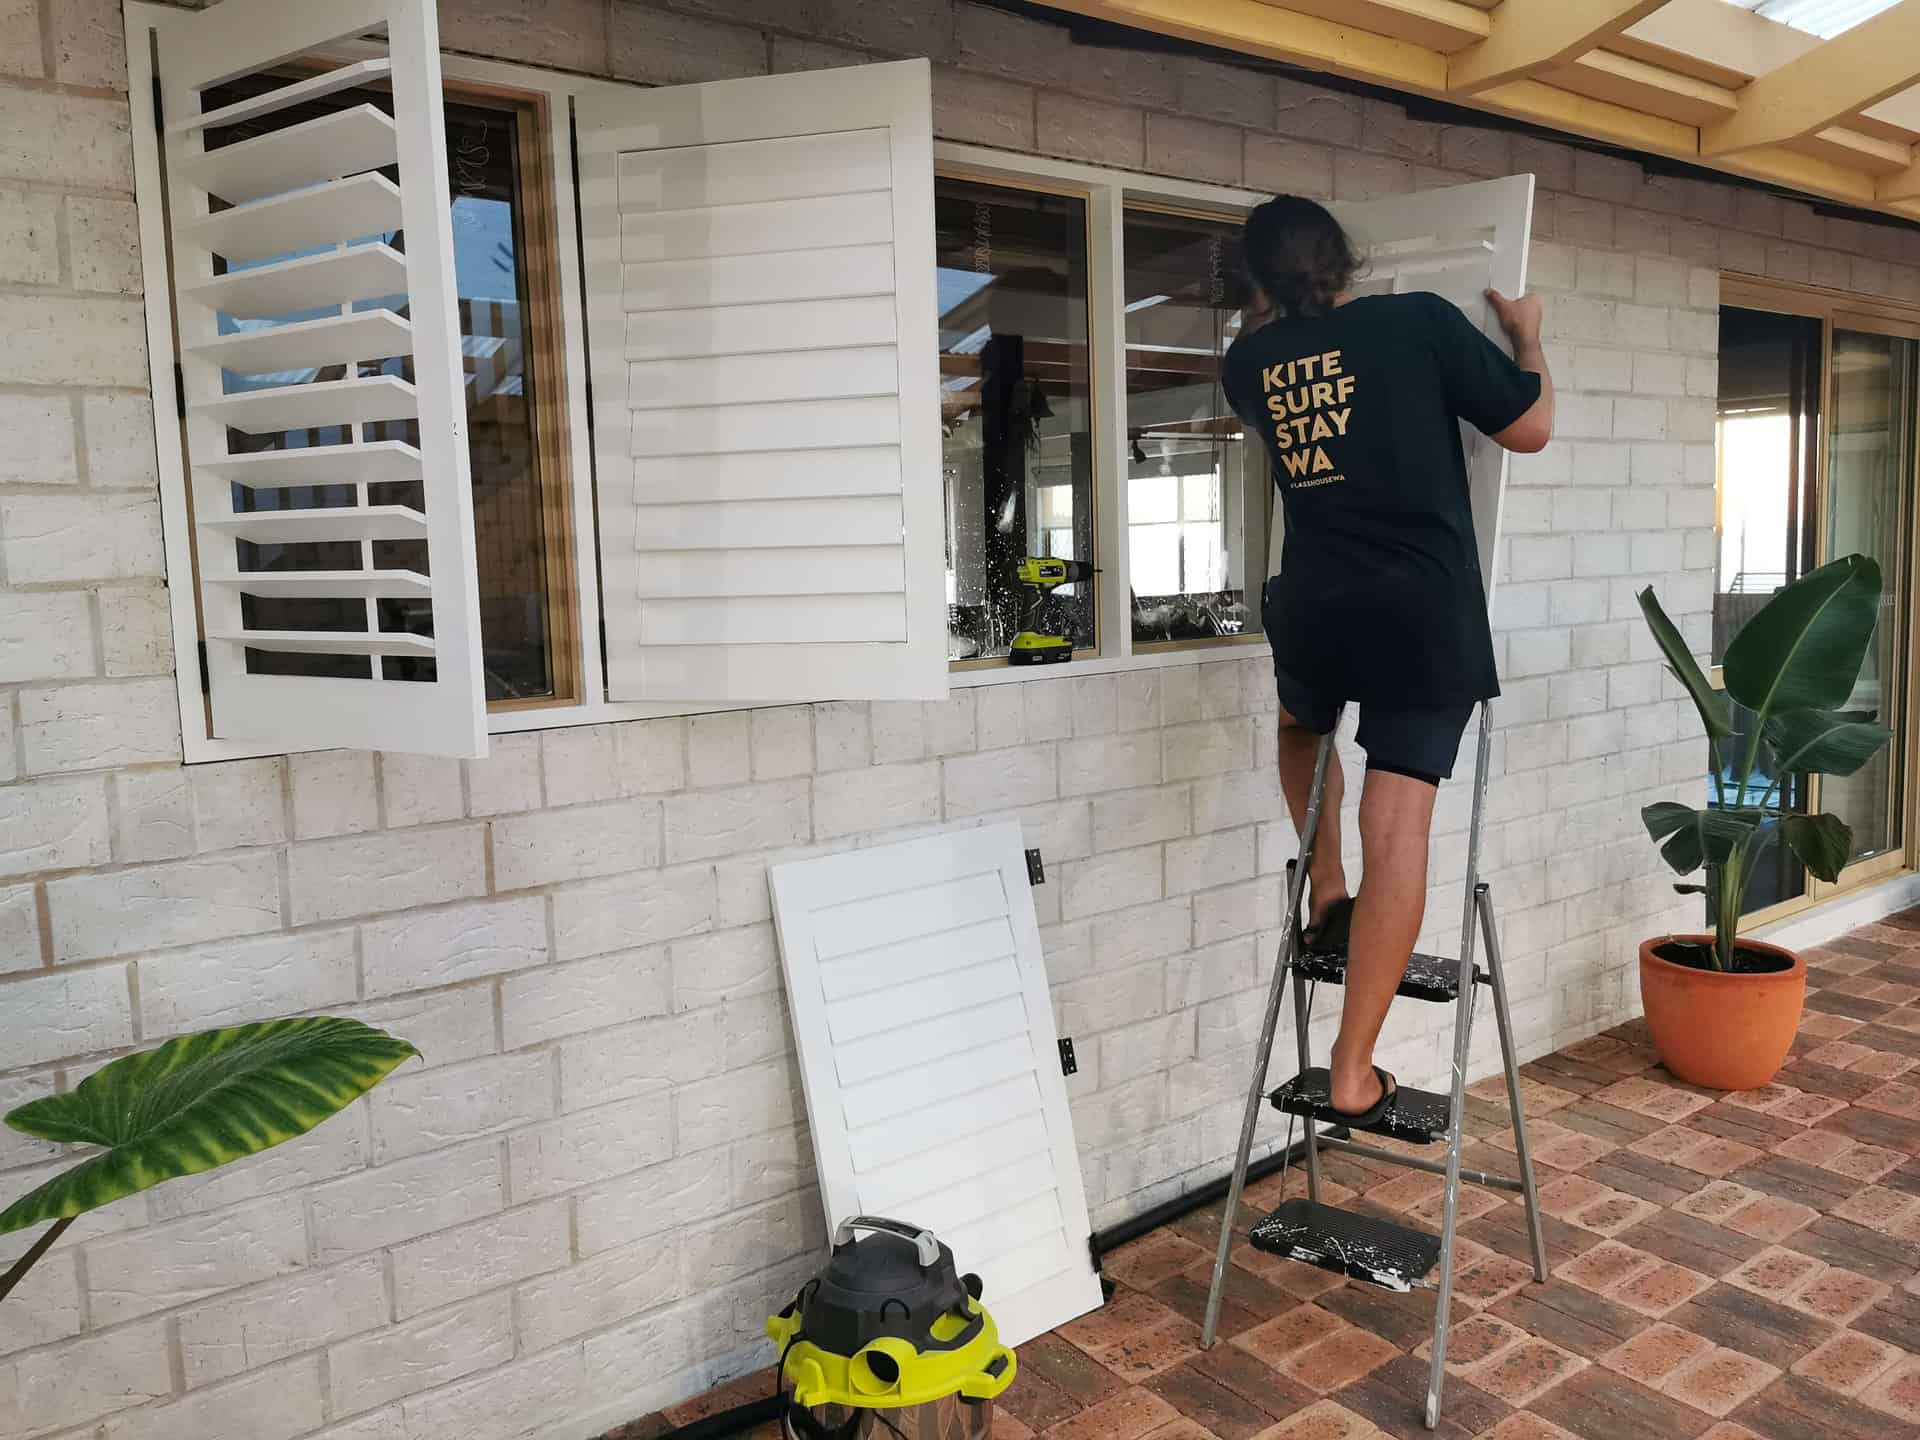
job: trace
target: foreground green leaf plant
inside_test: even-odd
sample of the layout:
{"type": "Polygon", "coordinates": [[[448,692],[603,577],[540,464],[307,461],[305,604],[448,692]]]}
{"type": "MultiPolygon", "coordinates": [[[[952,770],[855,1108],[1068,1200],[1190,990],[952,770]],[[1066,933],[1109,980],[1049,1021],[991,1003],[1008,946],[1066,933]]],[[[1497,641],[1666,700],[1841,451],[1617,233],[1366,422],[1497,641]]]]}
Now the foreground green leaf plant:
{"type": "Polygon", "coordinates": [[[21,1105],[4,1118],[9,1127],[44,1140],[102,1147],[0,1211],[0,1235],[50,1221],[51,1226],[0,1280],[1,1301],[77,1216],[166,1181],[214,1169],[303,1135],[369,1091],[418,1050],[408,1042],[354,1020],[323,1017],[271,1021],[200,1032],[112,1062],[66,1092],[21,1105]]]}
{"type": "Polygon", "coordinates": [[[1675,886],[1682,893],[1712,893],[1716,901],[1716,933],[1710,963],[1720,971],[1733,967],[1738,924],[1750,880],[1766,847],[1776,840],[1786,844],[1815,877],[1835,881],[1853,852],[1850,827],[1832,814],[1802,815],[1781,808],[1782,782],[1794,774],[1853,775],[1893,737],[1870,716],[1846,711],[1873,636],[1882,590],[1881,571],[1872,558],[1855,555],[1822,566],[1777,592],[1729,644],[1723,668],[1725,693],[1714,688],[1649,586],[1637,598],[1670,670],[1691,696],[1708,739],[1716,803],[1707,809],[1663,801],[1644,807],[1643,822],[1668,864],[1681,876],[1705,869],[1707,883],[1675,886]],[[1737,769],[1728,771],[1729,748],[1738,748],[1728,697],[1753,714],[1737,769]],[[1748,804],[1763,745],[1775,758],[1773,777],[1757,804],[1748,804]],[[1727,777],[1737,772],[1738,784],[1729,793],[1727,777]]]}

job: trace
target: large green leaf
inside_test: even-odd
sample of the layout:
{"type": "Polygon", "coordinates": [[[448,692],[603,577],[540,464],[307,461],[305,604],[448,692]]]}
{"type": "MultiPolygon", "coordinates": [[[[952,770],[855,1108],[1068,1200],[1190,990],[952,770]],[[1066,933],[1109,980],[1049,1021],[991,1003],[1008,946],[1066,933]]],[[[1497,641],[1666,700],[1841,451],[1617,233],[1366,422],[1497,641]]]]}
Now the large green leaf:
{"type": "Polygon", "coordinates": [[[1726,864],[1735,847],[1757,834],[1765,818],[1763,812],[1752,809],[1699,809],[1675,802],[1657,802],[1644,807],[1641,816],[1651,838],[1661,843],[1661,855],[1675,872],[1684,875],[1708,865],[1726,864]]]}
{"type": "Polygon", "coordinates": [[[1835,711],[1791,710],[1775,714],[1763,728],[1764,739],[1776,758],[1781,774],[1813,773],[1838,776],[1853,775],[1892,738],[1892,731],[1856,714],[1835,711]]]}
{"type": "Polygon", "coordinates": [[[1787,710],[1838,710],[1853,692],[1877,618],[1882,580],[1878,564],[1867,556],[1853,555],[1820,567],[1776,593],[1729,644],[1723,665],[1727,691],[1736,701],[1764,717],[1787,710]]]}
{"type": "Polygon", "coordinates": [[[1733,733],[1726,695],[1712,687],[1677,628],[1663,610],[1652,588],[1648,588],[1639,593],[1638,600],[1649,628],[1666,659],[1670,670],[1688,691],[1694,702],[1703,726],[1711,739],[1722,739],[1733,733]]]}
{"type": "Polygon", "coordinates": [[[1782,823],[1782,837],[1810,872],[1823,881],[1835,882],[1852,855],[1852,832],[1846,824],[1831,814],[1805,815],[1795,814],[1785,817],[1782,823]]]}
{"type": "Polygon", "coordinates": [[[223,1165],[304,1134],[379,1083],[399,1064],[418,1053],[410,1043],[355,1021],[326,1017],[274,1021],[202,1032],[110,1063],[68,1092],[30,1102],[5,1116],[8,1126],[41,1139],[106,1147],[0,1211],[0,1234],[58,1218],[75,1216],[160,1183],[223,1165]]]}

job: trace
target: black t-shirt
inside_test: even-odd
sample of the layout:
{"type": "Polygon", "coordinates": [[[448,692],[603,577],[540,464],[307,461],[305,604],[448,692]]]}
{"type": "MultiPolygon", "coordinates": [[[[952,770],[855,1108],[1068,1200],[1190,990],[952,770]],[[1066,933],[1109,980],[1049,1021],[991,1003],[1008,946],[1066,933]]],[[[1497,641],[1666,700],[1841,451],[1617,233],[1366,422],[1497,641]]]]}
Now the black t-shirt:
{"type": "Polygon", "coordinates": [[[1223,385],[1234,411],[1265,439],[1287,519],[1281,573],[1275,580],[1271,641],[1279,667],[1329,699],[1421,708],[1481,700],[1499,694],[1459,421],[1492,435],[1518,420],[1540,396],[1540,376],[1522,369],[1448,301],[1432,293],[1359,297],[1320,317],[1278,320],[1235,340],[1224,360],[1223,385]]]}

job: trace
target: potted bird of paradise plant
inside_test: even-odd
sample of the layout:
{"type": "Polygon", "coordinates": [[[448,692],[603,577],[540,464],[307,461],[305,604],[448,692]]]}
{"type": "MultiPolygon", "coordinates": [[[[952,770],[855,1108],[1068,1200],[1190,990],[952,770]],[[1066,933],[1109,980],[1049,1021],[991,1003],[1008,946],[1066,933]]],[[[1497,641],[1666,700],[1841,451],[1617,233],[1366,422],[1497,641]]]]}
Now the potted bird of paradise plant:
{"type": "Polygon", "coordinates": [[[1653,1042],[1667,1068],[1680,1079],[1713,1089],[1751,1089],[1771,1081],[1791,1049],[1805,997],[1806,965],[1794,952],[1738,934],[1745,897],[1759,861],[1770,845],[1782,844],[1819,880],[1834,881],[1852,856],[1852,830],[1832,813],[1804,814],[1788,808],[1782,788],[1794,774],[1851,775],[1865,765],[1892,737],[1871,715],[1848,710],[1874,632],[1882,586],[1881,571],[1871,558],[1855,555],[1824,565],[1781,589],[1742,628],[1725,650],[1723,691],[1713,687],[1650,587],[1639,594],[1640,607],[1669,667],[1691,697],[1708,738],[1714,802],[1701,808],[1669,800],[1645,806],[1641,818],[1667,863],[1682,877],[1704,872],[1703,881],[1676,884],[1679,892],[1713,897],[1714,933],[1660,936],[1641,943],[1639,961],[1642,1001],[1653,1042]],[[1749,723],[1737,730],[1729,700],[1749,711],[1749,723]]]}

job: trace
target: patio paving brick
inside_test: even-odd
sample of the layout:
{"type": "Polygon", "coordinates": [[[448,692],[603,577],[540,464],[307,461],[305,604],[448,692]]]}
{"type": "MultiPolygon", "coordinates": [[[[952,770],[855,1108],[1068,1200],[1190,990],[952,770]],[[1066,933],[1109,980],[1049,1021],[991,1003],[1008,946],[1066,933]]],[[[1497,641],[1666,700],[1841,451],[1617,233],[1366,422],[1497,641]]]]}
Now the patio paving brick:
{"type": "MultiPolygon", "coordinates": [[[[1244,1227],[1305,1186],[1299,1168],[1248,1187],[1214,1349],[1198,1348],[1222,1204],[1205,1207],[1104,1257],[1113,1298],[1101,1309],[1021,1347],[1019,1377],[997,1406],[994,1440],[1473,1440],[1880,1440],[1920,1430],[1920,910],[1882,922],[1810,953],[1810,996],[1793,1057],[1773,1085],[1726,1096],[1679,1083],[1662,1068],[1636,1021],[1523,1066],[1521,1088],[1540,1178],[1551,1280],[1534,1282],[1527,1224],[1516,1196],[1464,1190],[1445,1406],[1438,1432],[1422,1425],[1434,1294],[1389,1294],[1250,1249],[1244,1227]]],[[[1433,1228],[1439,1219],[1439,1178],[1343,1156],[1324,1157],[1330,1201],[1433,1228]]],[[[1513,1165],[1505,1084],[1498,1075],[1471,1086],[1467,1122],[1475,1164],[1495,1170],[1513,1165]]],[[[766,1370],[610,1433],[604,1440],[652,1440],[678,1426],[773,1393],[766,1370]]]]}

